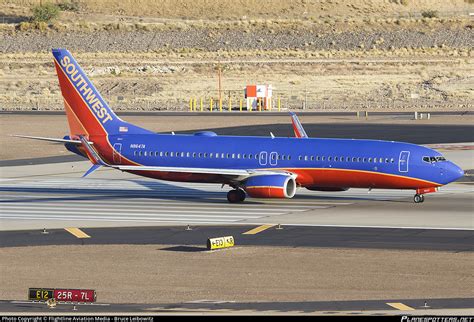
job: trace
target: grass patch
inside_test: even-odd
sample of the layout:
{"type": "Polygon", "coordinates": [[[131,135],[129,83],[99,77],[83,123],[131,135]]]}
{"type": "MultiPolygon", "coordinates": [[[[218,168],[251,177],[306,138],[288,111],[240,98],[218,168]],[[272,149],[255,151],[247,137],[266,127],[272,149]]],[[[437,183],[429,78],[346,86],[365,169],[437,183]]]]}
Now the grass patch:
{"type": "Polygon", "coordinates": [[[425,10],[424,12],[423,10],[421,14],[423,18],[437,18],[438,16],[438,12],[435,10],[425,10]]]}
{"type": "Polygon", "coordinates": [[[60,12],[60,8],[56,5],[51,3],[47,3],[45,4],[33,7],[32,11],[33,13],[32,21],[37,23],[42,22],[49,22],[57,18],[60,12]]]}

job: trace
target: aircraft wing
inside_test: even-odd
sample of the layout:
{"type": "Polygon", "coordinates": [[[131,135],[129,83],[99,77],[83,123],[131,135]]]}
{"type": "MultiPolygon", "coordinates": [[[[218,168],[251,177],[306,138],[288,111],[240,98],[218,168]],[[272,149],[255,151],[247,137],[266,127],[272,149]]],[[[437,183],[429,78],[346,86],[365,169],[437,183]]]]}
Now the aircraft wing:
{"type": "Polygon", "coordinates": [[[91,146],[83,136],[80,136],[80,141],[85,149],[90,160],[93,164],[92,168],[83,176],[85,176],[95,171],[98,167],[103,166],[109,167],[124,171],[146,171],[167,172],[171,172],[199,174],[210,174],[234,177],[237,180],[243,180],[251,176],[258,175],[281,174],[282,171],[252,170],[254,169],[231,169],[209,168],[172,167],[154,166],[130,165],[114,165],[106,163],[100,156],[96,150],[91,146]]]}
{"type": "Polygon", "coordinates": [[[296,138],[308,138],[308,136],[305,131],[302,125],[297,116],[294,112],[290,112],[290,115],[292,120],[292,124],[296,138]]]}

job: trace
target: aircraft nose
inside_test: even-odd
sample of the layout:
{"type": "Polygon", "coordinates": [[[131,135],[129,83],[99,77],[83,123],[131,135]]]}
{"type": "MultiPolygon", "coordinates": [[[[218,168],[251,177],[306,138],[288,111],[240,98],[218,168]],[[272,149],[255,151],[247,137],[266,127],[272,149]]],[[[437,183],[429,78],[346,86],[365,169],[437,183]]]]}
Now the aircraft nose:
{"type": "Polygon", "coordinates": [[[455,181],[459,179],[464,176],[464,169],[463,171],[460,167],[453,163],[451,163],[448,168],[448,171],[450,179],[451,182],[455,181]]]}

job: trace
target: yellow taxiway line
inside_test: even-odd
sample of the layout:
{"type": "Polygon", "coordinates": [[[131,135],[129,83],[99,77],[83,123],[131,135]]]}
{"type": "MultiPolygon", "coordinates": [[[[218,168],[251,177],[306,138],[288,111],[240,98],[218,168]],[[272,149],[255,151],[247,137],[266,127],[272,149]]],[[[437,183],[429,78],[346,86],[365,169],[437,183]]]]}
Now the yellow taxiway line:
{"type": "Polygon", "coordinates": [[[388,305],[396,309],[403,311],[415,310],[415,309],[406,305],[402,303],[385,303],[388,305]]]}
{"type": "Polygon", "coordinates": [[[271,224],[273,225],[262,225],[246,232],[242,234],[244,234],[251,235],[259,233],[276,225],[271,224]]]}
{"type": "Polygon", "coordinates": [[[91,237],[84,232],[78,228],[66,228],[64,229],[73,235],[78,238],[89,238],[91,237]]]}

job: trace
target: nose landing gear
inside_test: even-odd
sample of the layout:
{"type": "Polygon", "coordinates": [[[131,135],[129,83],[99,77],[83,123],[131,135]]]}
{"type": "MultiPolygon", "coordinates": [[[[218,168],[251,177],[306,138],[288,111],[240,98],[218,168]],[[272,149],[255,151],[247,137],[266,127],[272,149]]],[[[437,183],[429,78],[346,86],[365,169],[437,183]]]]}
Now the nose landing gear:
{"type": "Polygon", "coordinates": [[[244,201],[246,197],[246,193],[241,189],[233,189],[235,190],[230,190],[227,195],[228,202],[231,203],[237,203],[242,202],[244,201]]]}
{"type": "Polygon", "coordinates": [[[417,203],[423,203],[424,201],[424,195],[420,194],[415,194],[414,198],[414,202],[417,203]]]}

